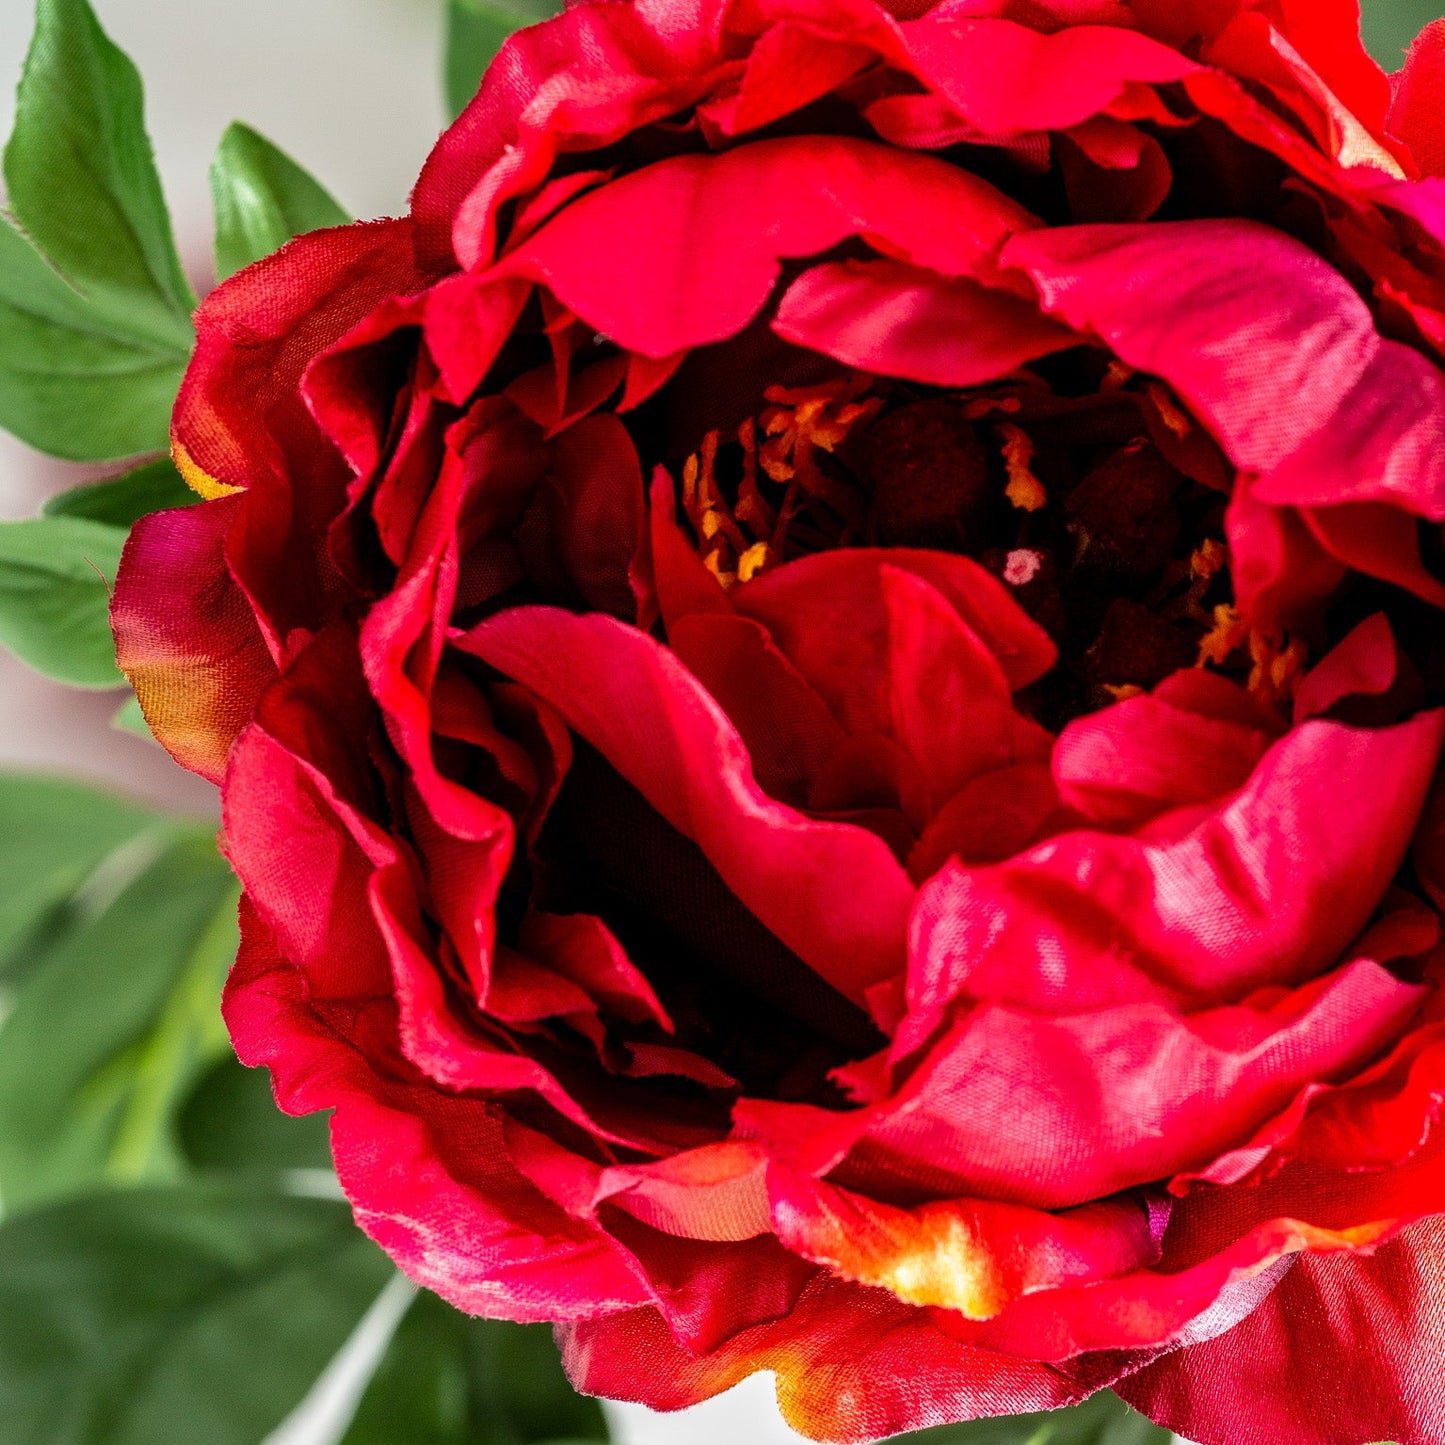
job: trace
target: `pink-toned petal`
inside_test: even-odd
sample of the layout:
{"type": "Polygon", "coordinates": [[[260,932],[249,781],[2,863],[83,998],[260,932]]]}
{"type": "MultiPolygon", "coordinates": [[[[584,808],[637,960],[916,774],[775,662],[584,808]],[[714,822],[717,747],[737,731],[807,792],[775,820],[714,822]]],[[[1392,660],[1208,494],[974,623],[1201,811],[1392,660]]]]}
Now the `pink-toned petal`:
{"type": "Polygon", "coordinates": [[[1254,497],[1251,479],[1240,475],[1226,513],[1226,527],[1235,595],[1241,613],[1262,627],[1318,624],[1319,611],[1347,575],[1347,568],[1321,545],[1297,510],[1271,507],[1254,497]]]}
{"type": "Polygon", "coordinates": [[[653,583],[664,626],[670,628],[679,620],[692,615],[732,615],[733,609],[727,593],[682,534],[676,522],[673,478],[660,465],[654,473],[649,496],[651,553],[653,583]]]}
{"type": "Polygon", "coordinates": [[[1445,1300],[1438,1283],[1445,1252],[1445,1218],[1438,1214],[1416,1224],[1369,1254],[1343,1252],[1302,1256],[1266,1300],[1241,1323],[1217,1338],[1167,1355],[1115,1386],[1136,1408],[1203,1445],[1320,1445],[1387,1440],[1403,1445],[1429,1445],[1445,1436],[1445,1398],[1439,1388],[1438,1360],[1445,1349],[1445,1300]]]}
{"type": "Polygon", "coordinates": [[[1035,304],[1010,292],[993,290],[968,279],[948,279],[902,262],[883,260],[830,262],[810,269],[787,289],[771,326],[789,342],[823,353],[859,370],[939,386],[969,386],[991,381],[1038,357],[1076,344],[1077,337],[1065,327],[1041,315],[1035,304]]]}
{"type": "Polygon", "coordinates": [[[1100,114],[1064,132],[1055,142],[1055,156],[1068,193],[1071,216],[1079,222],[1147,221],[1167,199],[1175,178],[1170,163],[1160,142],[1131,123],[1100,114]]]}
{"type": "Polygon", "coordinates": [[[1006,1353],[1060,1362],[1101,1351],[1151,1351],[1212,1336],[1247,1316],[1279,1278],[1287,1276],[1292,1258],[1303,1251],[1338,1252],[1369,1246],[1395,1232],[1389,1221],[1338,1231],[1319,1229],[1287,1218],[1264,1223],[1214,1256],[1182,1270],[1147,1270],[1117,1278],[1023,1296],[993,1320],[945,1325],[970,1342],[1006,1353]]]}
{"type": "Polygon", "coordinates": [[[658,1231],[700,1241],[737,1241],[772,1232],[766,1173],[766,1156],[755,1146],[739,1141],[725,1141],[642,1164],[614,1165],[601,1172],[598,1191],[658,1231]]]}
{"type": "Polygon", "coordinates": [[[439,140],[425,166],[412,199],[420,256],[426,265],[447,270],[457,261],[470,270],[486,264],[495,252],[497,212],[512,198],[530,193],[547,178],[559,149],[603,148],[631,132],[681,111],[742,67],[718,54],[718,16],[701,13],[717,6],[673,4],[665,15],[644,4],[613,7],[580,6],[512,34],[488,69],[477,96],[439,140]]]}
{"type": "Polygon", "coordinates": [[[899,1050],[917,1046],[961,993],[1047,1013],[1176,994],[1197,1002],[1221,1002],[1270,984],[1296,985],[1332,963],[1373,913],[1407,849],[1440,753],[1445,713],[1435,712],[1377,732],[1320,721],[1305,723],[1271,748],[1240,791],[1181,832],[1154,842],[1084,831],[1066,833],[1007,863],[988,868],[949,867],[922,890],[913,923],[909,976],[910,1020],[899,1037],[899,1050]]]}
{"type": "Polygon", "coordinates": [[[766,126],[829,93],[873,61],[876,53],[866,44],[851,43],[849,39],[822,34],[816,26],[782,20],[763,31],[749,53],[737,90],[708,101],[699,111],[706,124],[717,127],[724,135],[735,136],[766,126]]]}
{"type": "Polygon", "coordinates": [[[655,358],[736,336],[760,312],[779,275],[783,258],[818,254],[857,234],[878,248],[948,277],[990,272],[998,246],[1010,235],[1035,223],[1028,214],[985,182],[929,156],[898,152],[870,142],[836,137],[770,139],[711,156],[691,155],[660,161],[579,198],[494,269],[495,281],[525,277],[545,285],[577,316],[627,349],[655,358]],[[628,236],[627,246],[597,245],[597,236],[628,236]],[[805,177],[827,176],[822,189],[805,177]]]}
{"type": "Polygon", "coordinates": [[[1254,493],[1272,505],[1333,505],[1355,501],[1388,501],[1417,515],[1445,519],[1445,379],[1419,352],[1380,337],[1369,309],[1345,277],[1292,238],[1248,221],[1213,220],[1136,226],[1068,226],[1014,237],[1003,259],[1026,270],[1040,290],[1045,309],[1079,330],[1092,330],[1128,363],[1163,378],[1206,423],[1237,466],[1261,474],[1254,493]]]}
{"type": "Polygon", "coordinates": [[[1372,960],[1359,960],[1294,992],[1265,991],[1250,1000],[1183,1017],[1163,1002],[1128,1002],[1055,1018],[990,1003],[964,1015],[930,1051],[896,1095],[877,1109],[848,1165],[851,1177],[877,1183],[906,1179],[940,1193],[980,1193],[1046,1208],[1064,1208],[1205,1164],[1224,1149],[1244,1140],[1307,1083],[1358,1069],[1420,1009],[1423,989],[1398,980],[1372,960]]]}
{"type": "Polygon", "coordinates": [[[600,752],[672,826],[697,843],[737,897],[773,933],[833,986],[856,1001],[868,985],[900,969],[913,889],[902,869],[879,838],[850,826],[815,822],[768,798],[756,784],[742,739],[718,707],[668,651],[647,636],[603,616],[580,617],[546,608],[528,607],[502,612],[458,639],[458,646],[476,654],[540,696],[600,752]]]}
{"type": "Polygon", "coordinates": [[[1353,696],[1377,696],[1388,691],[1395,683],[1398,663],[1393,634],[1386,616],[1383,612],[1374,614],[1356,627],[1306,675],[1295,694],[1293,716],[1296,724],[1326,713],[1340,701],[1353,696]]]}
{"type": "Polygon", "coordinates": [[[276,675],[276,667],[249,605],[226,565],[223,546],[241,498],[222,498],[209,503],[145,516],[133,527],[123,552],[111,607],[119,666],[132,684],[152,732],[178,762],[214,782],[220,782],[231,748],[250,718],[262,690],[276,675]]]}
{"type": "MultiPolygon", "coordinates": [[[[1051,763],[1062,801],[1095,825],[1121,829],[1141,826],[1168,809],[1215,802],[1243,786],[1278,735],[1257,720],[1213,717],[1169,703],[1158,693],[1126,700],[1071,722],[1059,736],[1051,763]]],[[[1236,691],[1233,684],[1217,679],[1222,685],[1236,691]]]]}
{"type": "Polygon", "coordinates": [[[914,72],[958,114],[987,136],[1070,127],[1100,113],[1132,83],[1159,84],[1178,80],[1196,68],[1196,63],[1147,35],[1128,29],[1075,23],[1048,35],[1008,19],[962,18],[953,6],[902,26],[914,72]]]}

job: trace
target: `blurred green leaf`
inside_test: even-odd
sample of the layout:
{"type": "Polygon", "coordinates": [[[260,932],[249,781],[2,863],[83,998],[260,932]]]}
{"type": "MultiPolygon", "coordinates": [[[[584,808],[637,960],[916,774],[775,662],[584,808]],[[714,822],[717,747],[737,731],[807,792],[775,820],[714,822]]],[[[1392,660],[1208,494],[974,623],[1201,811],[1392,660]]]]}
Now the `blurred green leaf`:
{"type": "Polygon", "coordinates": [[[0,979],[9,976],[25,953],[42,949],[45,938],[73,924],[77,913],[84,908],[75,896],[107,856],[156,824],[155,816],[102,790],[75,781],[39,776],[0,774],[0,963],[0,979]]]}
{"type": "Polygon", "coordinates": [[[194,1187],[121,1191],[79,1199],[7,1219],[0,1227],[0,1416],[7,1441],[68,1445],[257,1445],[297,1405],[392,1274],[388,1261],[355,1227],[347,1206],[327,1201],[194,1187]]]}
{"type": "Polygon", "coordinates": [[[535,1445],[611,1439],[599,1403],[577,1395],[566,1379],[548,1326],[526,1326],[469,1318],[425,1291],[413,1301],[364,1396],[342,1445],[535,1445]]]}
{"type": "Polygon", "coordinates": [[[111,855],[111,877],[92,881],[92,887],[114,895],[53,938],[18,986],[0,1034],[0,1194],[8,1210],[107,1181],[129,1182],[178,1176],[184,1166],[174,1134],[174,1113],[200,1071],[229,1048],[218,1010],[219,991],[236,947],[236,884],[206,829],[176,824],[138,835],[125,852],[111,855]]]}
{"type": "Polygon", "coordinates": [[[330,1170],[331,1164],[327,1115],[318,1113],[295,1118],[282,1113],[275,1103],[266,1069],[248,1069],[229,1055],[215,1062],[200,1078],[178,1112],[177,1131],[181,1147],[189,1163],[197,1169],[263,1176],[291,1170],[330,1170]]]}
{"type": "Polygon", "coordinates": [[[1440,0],[1362,0],[1362,31],[1367,46],[1385,69],[1394,72],[1402,66],[1404,55],[1414,38],[1425,25],[1445,15],[1445,4],[1440,0]]]}
{"type": "Polygon", "coordinates": [[[155,511],[194,504],[200,499],[185,483],[169,457],[162,457],[141,464],[116,477],[70,489],[51,497],[42,508],[43,516],[74,516],[128,529],[141,517],[155,511]]]}
{"type": "Polygon", "coordinates": [[[126,536],[125,530],[79,516],[54,516],[0,523],[0,643],[40,673],[73,686],[96,688],[120,687],[125,681],[116,666],[108,613],[109,596],[126,536]]]}
{"type": "Polygon", "coordinates": [[[148,741],[155,741],[138,700],[132,693],[111,718],[111,726],[120,731],[129,733],[148,741]]]}
{"type": "Polygon", "coordinates": [[[259,133],[238,122],[227,128],[209,173],[216,219],[215,256],[217,280],[224,280],[246,266],[276,251],[294,236],[317,229],[345,224],[353,219],[310,174],[259,133]]]}
{"type": "Polygon", "coordinates": [[[166,448],[170,411],[191,346],[194,299],[179,262],[144,123],[142,86],[135,68],[104,34],[85,0],[38,0],[35,32],[18,92],[15,127],[3,157],[9,202],[16,226],[0,220],[0,424],[40,450],[71,459],[111,459],[166,448]]]}
{"type": "Polygon", "coordinates": [[[936,1428],[895,1437],[892,1445],[1167,1445],[1173,1435],[1132,1410],[1110,1391],[1104,1390],[1074,1408],[995,1419],[987,1419],[936,1428]]]}
{"type": "Polygon", "coordinates": [[[561,0],[447,0],[444,69],[444,90],[449,113],[453,118],[462,111],[476,93],[484,71],[508,36],[515,30],[560,12],[563,7],[561,0]]]}

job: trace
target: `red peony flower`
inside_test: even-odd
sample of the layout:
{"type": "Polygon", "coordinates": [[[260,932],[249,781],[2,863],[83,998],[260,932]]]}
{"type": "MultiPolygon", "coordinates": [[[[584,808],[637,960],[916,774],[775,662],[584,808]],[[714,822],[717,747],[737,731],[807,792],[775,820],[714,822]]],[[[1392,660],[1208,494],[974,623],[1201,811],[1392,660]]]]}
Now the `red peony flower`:
{"type": "Polygon", "coordinates": [[[1445,1082],[1445,794],[1430,799],[1445,735],[1445,152],[1440,147],[1445,29],[1425,33],[1395,91],[1360,48],[1347,0],[964,0],[883,8],[871,0],[596,0],[514,37],[424,170],[409,218],[306,236],[210,298],[175,421],[176,457],[207,503],[146,519],[129,544],[114,603],[120,654],[154,729],[183,763],[223,784],[225,844],[247,892],[226,1014],[243,1060],[271,1067],[285,1109],[331,1109],[336,1165],[360,1221],[411,1276],[471,1312],[556,1321],[578,1386],[673,1408],[772,1369],[788,1420],[816,1438],[859,1440],[930,1423],[1065,1404],[1109,1382],[1153,1417],[1205,1442],[1440,1441],[1445,1152],[1434,1124],[1445,1082]]]}

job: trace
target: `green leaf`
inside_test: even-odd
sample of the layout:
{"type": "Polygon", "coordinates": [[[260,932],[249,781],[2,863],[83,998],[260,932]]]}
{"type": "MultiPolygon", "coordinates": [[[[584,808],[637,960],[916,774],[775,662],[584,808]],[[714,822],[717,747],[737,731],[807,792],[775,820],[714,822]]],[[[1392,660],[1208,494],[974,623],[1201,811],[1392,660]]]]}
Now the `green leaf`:
{"type": "Polygon", "coordinates": [[[148,741],[155,741],[137,697],[132,693],[111,718],[111,726],[119,731],[126,732],[148,741]]]}
{"type": "Polygon", "coordinates": [[[257,1445],[296,1406],[392,1274],[386,1259],[355,1227],[344,1203],[192,1187],[112,1192],[8,1218],[0,1228],[0,1410],[6,1441],[34,1445],[257,1445]]]}
{"type": "Polygon", "coordinates": [[[224,280],[246,266],[274,252],[294,236],[317,229],[345,224],[353,219],[310,174],[259,133],[238,122],[227,128],[209,173],[216,218],[215,257],[217,280],[224,280]]]}
{"type": "Polygon", "coordinates": [[[188,356],[189,343],[161,342],[146,334],[122,311],[108,314],[67,284],[17,231],[0,217],[0,426],[40,451],[71,460],[107,460],[160,450],[168,445],[170,414],[188,356]]]}
{"type": "Polygon", "coordinates": [[[444,75],[445,96],[451,117],[458,115],[475,95],[484,71],[508,36],[519,27],[532,24],[559,12],[563,7],[559,0],[447,0],[444,75]]]}
{"type": "Polygon", "coordinates": [[[144,124],[142,89],[135,67],[105,36],[85,0],[38,0],[36,28],[18,92],[15,128],[4,153],[4,170],[15,227],[0,220],[0,424],[41,450],[72,459],[110,459],[166,448],[171,406],[194,338],[189,316],[195,301],[180,264],[144,124]]]}
{"type": "Polygon", "coordinates": [[[127,529],[143,516],[155,511],[194,504],[200,499],[185,483],[169,457],[162,457],[144,463],[116,477],[74,488],[51,497],[41,510],[44,516],[76,516],[127,529]]]}
{"type": "Polygon", "coordinates": [[[266,1070],[245,1068],[232,1056],[219,1059],[198,1081],[179,1111],[177,1122],[178,1139],[189,1164],[198,1169],[262,1176],[297,1170],[331,1170],[327,1115],[318,1113],[296,1118],[283,1114],[276,1105],[266,1070]]]}
{"type": "Polygon", "coordinates": [[[1381,65],[1388,71],[1398,70],[1413,39],[1426,24],[1441,17],[1445,10],[1440,0],[1364,0],[1362,7],[1362,28],[1365,42],[1381,65]]]}
{"type": "Polygon", "coordinates": [[[86,0],[37,0],[35,30],[18,90],[15,129],[4,153],[4,170],[13,214],[40,251],[104,315],[124,318],[141,334],[185,353],[191,342],[189,315],[196,302],[176,253],[166,206],[145,127],[142,83],[134,64],[106,37],[86,0]]]}
{"type": "Polygon", "coordinates": [[[106,1182],[176,1177],[184,1169],[174,1132],[174,1114],[199,1073],[229,1048],[218,1011],[219,990],[236,948],[236,884],[206,829],[171,824],[140,835],[112,867],[109,903],[56,936],[18,988],[0,1034],[0,1195],[9,1209],[106,1182]]]}
{"type": "Polygon", "coordinates": [[[1104,1390],[1074,1408],[1011,1417],[981,1420],[931,1429],[895,1437],[889,1445],[1167,1445],[1173,1435],[1132,1410],[1110,1391],[1104,1390]]]}
{"type": "Polygon", "coordinates": [[[109,596],[126,536],[125,530],[81,517],[58,516],[0,523],[0,643],[37,671],[62,682],[81,687],[104,688],[121,686],[125,681],[116,666],[108,614],[109,596]]]}
{"type": "Polygon", "coordinates": [[[8,977],[26,951],[42,949],[45,938],[72,924],[86,903],[76,895],[108,856],[157,823],[155,816],[108,793],[71,780],[0,773],[0,953],[0,977],[8,977]]]}
{"type": "Polygon", "coordinates": [[[467,1318],[434,1295],[423,1292],[413,1301],[366,1392],[342,1445],[513,1445],[610,1440],[599,1403],[576,1395],[563,1373],[549,1328],[467,1318]]]}

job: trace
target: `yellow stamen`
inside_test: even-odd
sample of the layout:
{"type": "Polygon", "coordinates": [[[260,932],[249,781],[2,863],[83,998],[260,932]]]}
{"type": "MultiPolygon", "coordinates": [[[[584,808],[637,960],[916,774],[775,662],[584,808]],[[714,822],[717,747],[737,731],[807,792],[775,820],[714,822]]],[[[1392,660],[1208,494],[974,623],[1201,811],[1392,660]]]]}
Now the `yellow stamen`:
{"type": "Polygon", "coordinates": [[[1192,425],[1188,416],[1175,404],[1174,400],[1166,388],[1156,382],[1150,382],[1146,388],[1146,393],[1164,424],[1175,436],[1182,440],[1189,434],[1192,425]]]}
{"type": "Polygon", "coordinates": [[[739,559],[737,574],[738,581],[744,583],[749,581],[768,565],[773,557],[768,543],[759,541],[748,548],[739,559]]]}
{"type": "Polygon", "coordinates": [[[1203,667],[1207,662],[1222,667],[1233,652],[1248,641],[1250,629],[1240,618],[1236,608],[1227,604],[1220,604],[1213,609],[1214,627],[1200,642],[1197,666],[1203,667]]]}
{"type": "Polygon", "coordinates": [[[1227,548],[1224,543],[1211,539],[1206,539],[1192,555],[1190,561],[1190,571],[1193,578],[1199,580],[1208,580],[1214,578],[1227,566],[1228,560],[1227,548]]]}
{"type": "Polygon", "coordinates": [[[1047,494],[1043,485],[1031,470],[1034,449],[1032,441],[1026,432],[1011,423],[999,423],[996,429],[1003,439],[1003,454],[1009,478],[1004,494],[1014,507],[1030,512],[1037,511],[1047,503],[1047,494]]]}
{"type": "Polygon", "coordinates": [[[1100,387],[1102,391],[1112,392],[1120,390],[1136,375],[1135,369],[1117,358],[1109,363],[1100,387]]]}

